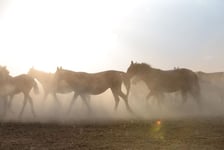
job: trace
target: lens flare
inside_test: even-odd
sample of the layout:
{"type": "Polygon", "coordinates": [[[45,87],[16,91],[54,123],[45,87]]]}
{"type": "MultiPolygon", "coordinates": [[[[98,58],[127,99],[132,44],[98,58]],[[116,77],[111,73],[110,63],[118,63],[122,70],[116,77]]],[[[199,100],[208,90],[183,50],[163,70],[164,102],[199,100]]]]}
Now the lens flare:
{"type": "Polygon", "coordinates": [[[161,125],[161,121],[159,120],[157,120],[156,123],[156,125],[159,125],[157,126],[161,125]]]}

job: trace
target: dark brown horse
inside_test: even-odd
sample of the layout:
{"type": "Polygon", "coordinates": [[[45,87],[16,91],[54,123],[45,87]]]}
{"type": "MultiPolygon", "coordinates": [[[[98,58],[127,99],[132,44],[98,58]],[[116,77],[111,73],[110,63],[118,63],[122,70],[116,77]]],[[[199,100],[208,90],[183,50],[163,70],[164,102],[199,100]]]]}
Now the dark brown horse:
{"type": "Polygon", "coordinates": [[[154,68],[153,68],[149,65],[145,63],[135,63],[131,62],[131,64],[127,70],[127,75],[128,73],[129,78],[131,78],[135,76],[145,82],[150,91],[146,98],[148,99],[152,96],[157,96],[155,97],[162,96],[164,92],[165,93],[169,93],[173,92],[180,91],[183,98],[183,102],[185,102],[188,94],[192,95],[198,104],[200,103],[200,88],[198,78],[196,74],[192,71],[188,69],[180,69],[170,70],[166,71],[154,68]]]}
{"type": "Polygon", "coordinates": [[[3,97],[8,97],[9,95],[9,102],[7,107],[10,107],[11,103],[11,102],[16,94],[23,93],[24,95],[24,100],[22,108],[19,115],[21,118],[22,113],[28,100],[31,106],[31,110],[33,114],[33,116],[36,116],[33,105],[33,102],[31,97],[29,93],[30,93],[31,89],[34,88],[34,92],[36,93],[40,92],[39,91],[37,84],[33,78],[31,76],[24,74],[13,77],[9,75],[9,71],[6,68],[0,69],[0,96],[3,97]]]}
{"type": "Polygon", "coordinates": [[[80,95],[83,100],[87,106],[89,108],[90,108],[88,103],[86,101],[85,95],[96,95],[100,94],[104,92],[108,89],[111,89],[113,95],[115,100],[115,106],[114,108],[116,111],[119,103],[119,96],[122,97],[126,105],[127,110],[131,112],[131,109],[128,103],[128,95],[130,87],[130,81],[127,77],[126,73],[118,71],[112,71],[114,70],[95,73],[75,72],[74,71],[66,70],[61,68],[57,68],[57,70],[55,74],[55,77],[58,82],[63,80],[67,82],[73,89],[75,93],[71,102],[69,110],[71,110],[72,105],[79,95],[80,95]],[[124,84],[127,90],[127,94],[125,95],[121,90],[122,82],[124,82],[124,84]]]}

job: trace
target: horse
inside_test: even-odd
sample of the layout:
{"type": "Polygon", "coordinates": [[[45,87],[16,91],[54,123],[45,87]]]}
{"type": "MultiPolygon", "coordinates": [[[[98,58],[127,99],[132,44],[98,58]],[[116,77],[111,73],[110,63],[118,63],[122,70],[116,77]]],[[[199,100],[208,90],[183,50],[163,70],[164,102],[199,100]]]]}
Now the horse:
{"type": "Polygon", "coordinates": [[[21,117],[27,102],[28,100],[31,106],[31,110],[34,117],[36,116],[34,109],[32,98],[30,95],[30,92],[32,88],[34,89],[34,93],[37,94],[39,93],[39,89],[36,82],[35,81],[32,77],[26,74],[23,74],[13,77],[9,75],[9,71],[5,68],[0,68],[0,96],[5,98],[9,96],[9,102],[7,105],[8,108],[10,108],[11,103],[13,99],[13,98],[16,94],[23,93],[24,97],[23,105],[21,110],[19,114],[19,117],[21,117]]]}
{"type": "MultiPolygon", "coordinates": [[[[2,72],[0,75],[0,80],[1,78],[0,83],[1,86],[2,80],[6,79],[7,75],[8,77],[9,72],[6,68],[5,66],[0,66],[0,72],[2,72]]],[[[2,108],[3,108],[5,109],[1,112],[3,112],[3,117],[6,113],[7,109],[7,104],[8,96],[2,95],[0,95],[0,99],[3,100],[3,104],[2,108]]]]}
{"type": "Polygon", "coordinates": [[[56,95],[56,93],[69,93],[74,91],[69,87],[69,85],[64,82],[60,82],[60,83],[56,88],[54,80],[54,75],[53,73],[49,73],[38,70],[32,67],[28,72],[28,74],[34,78],[36,78],[41,84],[44,90],[44,96],[43,100],[45,101],[47,98],[49,94],[53,94],[52,95],[58,104],[59,104],[59,101],[56,95]]]}
{"type": "Polygon", "coordinates": [[[58,82],[63,80],[68,83],[75,93],[70,104],[69,111],[70,111],[74,103],[78,96],[80,96],[87,106],[90,111],[90,107],[89,105],[86,101],[85,95],[98,95],[104,92],[108,89],[110,89],[111,90],[114,97],[115,103],[114,110],[117,110],[118,105],[120,100],[119,97],[120,97],[124,100],[126,107],[126,108],[129,112],[133,112],[128,103],[128,97],[130,86],[130,81],[125,72],[118,71],[112,70],[95,73],[77,72],[69,70],[64,69],[57,67],[57,69],[55,73],[55,77],[57,81],[58,82]],[[127,92],[124,94],[121,89],[122,83],[124,83],[127,92]]]}
{"type": "Polygon", "coordinates": [[[193,96],[195,101],[199,104],[200,104],[200,99],[201,95],[200,92],[200,88],[197,74],[190,70],[185,68],[172,70],[162,70],[155,68],[153,68],[149,65],[145,63],[133,63],[133,61],[131,61],[131,63],[127,70],[127,73],[130,79],[134,77],[135,76],[139,79],[143,81],[147,86],[150,91],[147,95],[145,99],[149,99],[151,96],[162,97],[164,93],[170,93],[180,91],[183,99],[183,103],[185,103],[187,99],[187,95],[189,94],[193,96]]]}

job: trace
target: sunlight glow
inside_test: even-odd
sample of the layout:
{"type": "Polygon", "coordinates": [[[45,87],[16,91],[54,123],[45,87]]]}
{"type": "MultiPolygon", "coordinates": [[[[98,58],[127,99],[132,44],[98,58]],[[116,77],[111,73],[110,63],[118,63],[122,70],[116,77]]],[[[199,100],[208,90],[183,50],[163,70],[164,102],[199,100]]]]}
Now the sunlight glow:
{"type": "Polygon", "coordinates": [[[107,69],[126,70],[131,60],[148,63],[155,67],[167,70],[177,66],[191,69],[195,71],[222,71],[223,65],[223,27],[223,6],[221,1],[183,0],[96,0],[68,0],[64,1],[60,0],[1,0],[0,3],[0,65],[7,65],[10,71],[14,74],[27,72],[28,69],[33,66],[40,70],[51,72],[55,72],[57,66],[61,66],[65,68],[77,71],[94,72],[102,71],[107,69]]]}
{"type": "Polygon", "coordinates": [[[126,0],[120,1],[116,0],[106,2],[101,0],[93,1],[89,0],[77,1],[41,0],[40,1],[22,0],[21,1],[11,0],[0,21],[0,28],[1,34],[0,38],[1,44],[0,48],[4,51],[4,56],[0,63],[18,68],[17,71],[27,71],[30,67],[35,66],[45,71],[54,72],[57,66],[61,66],[73,69],[94,71],[96,70],[90,69],[91,65],[96,65],[106,61],[111,54],[119,50],[117,48],[117,40],[118,36],[116,30],[119,26],[120,21],[129,13],[134,6],[134,2],[126,0]]]}

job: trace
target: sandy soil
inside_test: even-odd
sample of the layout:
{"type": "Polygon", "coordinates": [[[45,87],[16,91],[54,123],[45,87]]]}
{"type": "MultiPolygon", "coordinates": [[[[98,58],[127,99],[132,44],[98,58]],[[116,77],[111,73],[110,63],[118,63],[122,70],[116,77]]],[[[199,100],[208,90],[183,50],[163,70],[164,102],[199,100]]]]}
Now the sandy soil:
{"type": "Polygon", "coordinates": [[[66,124],[50,123],[16,123],[14,122],[2,123],[0,127],[0,149],[29,149],[33,150],[62,149],[111,149],[117,150],[122,149],[122,150],[161,149],[187,149],[185,150],[194,149],[224,149],[224,117],[214,117],[212,118],[195,118],[166,120],[162,120],[159,123],[157,120],[145,121],[133,120],[94,122],[95,121],[87,122],[66,124]]]}

